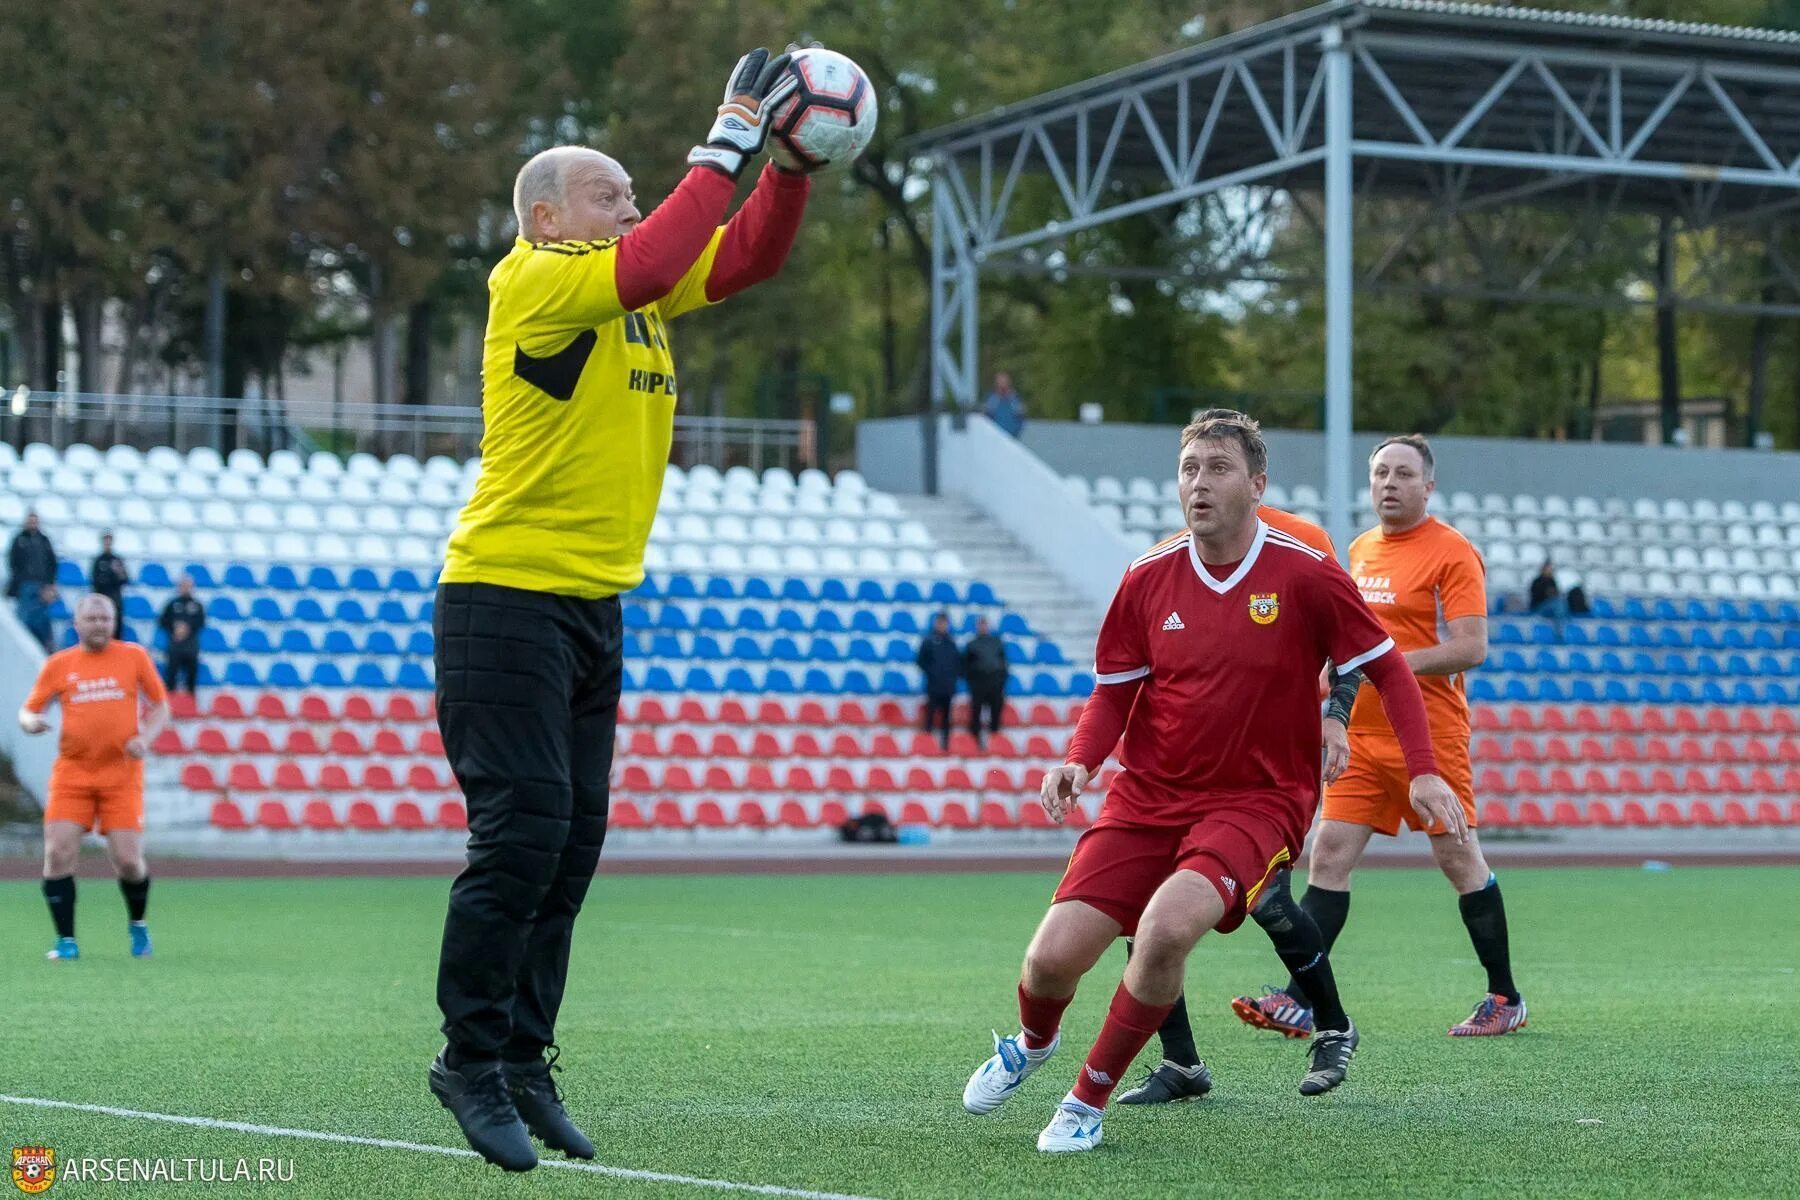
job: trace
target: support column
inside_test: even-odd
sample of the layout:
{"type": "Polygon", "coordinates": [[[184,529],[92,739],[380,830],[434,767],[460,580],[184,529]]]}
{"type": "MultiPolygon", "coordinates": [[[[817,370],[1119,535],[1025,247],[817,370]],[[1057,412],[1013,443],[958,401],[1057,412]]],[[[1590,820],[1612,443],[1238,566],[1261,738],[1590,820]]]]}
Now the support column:
{"type": "Polygon", "coordinates": [[[930,332],[930,401],[923,412],[924,486],[928,495],[938,493],[938,419],[941,414],[972,410],[976,397],[978,362],[978,269],[970,247],[966,226],[947,187],[933,188],[932,209],[932,262],[930,332]]]}
{"type": "Polygon", "coordinates": [[[1325,398],[1325,493],[1327,530],[1344,554],[1352,534],[1351,478],[1353,291],[1353,251],[1352,69],[1351,50],[1341,26],[1331,25],[1322,32],[1325,64],[1325,398]]]}

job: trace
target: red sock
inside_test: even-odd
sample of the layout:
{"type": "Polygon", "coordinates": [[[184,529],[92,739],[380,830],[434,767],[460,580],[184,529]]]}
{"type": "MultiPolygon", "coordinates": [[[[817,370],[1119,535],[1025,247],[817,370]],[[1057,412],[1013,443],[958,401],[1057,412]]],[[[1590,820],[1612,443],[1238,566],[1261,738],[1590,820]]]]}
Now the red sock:
{"type": "Polygon", "coordinates": [[[1018,988],[1018,995],[1025,1048],[1033,1051],[1040,1050],[1050,1045],[1058,1032],[1062,1015],[1073,999],[1073,995],[1059,999],[1038,997],[1028,993],[1021,982],[1018,988]]]}
{"type": "Polygon", "coordinates": [[[1158,1005],[1146,1004],[1133,996],[1122,981],[1114,995],[1102,1029],[1087,1058],[1073,1091],[1075,1098],[1097,1109],[1104,1108],[1118,1082],[1133,1060],[1156,1032],[1173,1007],[1173,1003],[1158,1005]]]}

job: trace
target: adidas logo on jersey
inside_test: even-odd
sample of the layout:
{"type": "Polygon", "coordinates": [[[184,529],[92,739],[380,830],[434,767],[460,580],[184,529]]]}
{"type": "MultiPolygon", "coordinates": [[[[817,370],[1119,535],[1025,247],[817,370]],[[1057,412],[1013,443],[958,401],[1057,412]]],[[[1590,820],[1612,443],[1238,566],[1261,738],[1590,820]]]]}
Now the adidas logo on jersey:
{"type": "Polygon", "coordinates": [[[1163,631],[1177,631],[1185,629],[1185,625],[1176,611],[1172,611],[1165,620],[1161,627],[1163,631]]]}

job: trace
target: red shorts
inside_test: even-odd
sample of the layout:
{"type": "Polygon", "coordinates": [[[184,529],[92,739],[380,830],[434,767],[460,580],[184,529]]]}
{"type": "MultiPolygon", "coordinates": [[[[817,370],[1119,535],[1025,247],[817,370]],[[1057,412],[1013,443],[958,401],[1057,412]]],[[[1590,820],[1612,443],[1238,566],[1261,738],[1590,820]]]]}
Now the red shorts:
{"type": "MultiPolygon", "coordinates": [[[[1424,828],[1410,804],[1410,777],[1397,739],[1353,734],[1350,738],[1350,762],[1342,777],[1327,786],[1321,810],[1321,818],[1365,826],[1388,836],[1396,835],[1403,824],[1415,830],[1424,828]]],[[[1468,826],[1472,829],[1477,825],[1468,743],[1433,742],[1433,748],[1441,776],[1461,802],[1468,826]]],[[[1440,824],[1435,824],[1426,832],[1439,835],[1448,831],[1440,824]]]]}
{"type": "Polygon", "coordinates": [[[1226,912],[1215,928],[1225,934],[1238,927],[1275,871],[1295,861],[1306,831],[1291,829],[1282,814],[1270,812],[1261,804],[1211,810],[1190,826],[1147,826],[1112,820],[1105,813],[1079,840],[1052,902],[1081,900],[1118,922],[1127,936],[1135,934],[1140,917],[1156,890],[1177,871],[1190,870],[1207,879],[1226,902],[1226,912]]]}
{"type": "Polygon", "coordinates": [[[69,821],[104,834],[120,831],[142,832],[144,825],[143,790],[141,784],[105,787],[62,782],[52,779],[44,815],[46,821],[69,821]]]}

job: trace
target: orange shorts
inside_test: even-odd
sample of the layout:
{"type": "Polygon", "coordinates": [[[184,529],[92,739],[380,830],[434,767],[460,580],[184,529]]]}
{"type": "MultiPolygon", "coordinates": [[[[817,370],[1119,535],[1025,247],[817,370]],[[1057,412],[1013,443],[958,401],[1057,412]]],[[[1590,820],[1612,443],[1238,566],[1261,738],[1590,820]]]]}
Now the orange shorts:
{"type": "Polygon", "coordinates": [[[140,781],[120,785],[96,786],[83,782],[61,780],[52,775],[44,817],[47,821],[69,821],[104,834],[120,831],[142,832],[144,825],[143,787],[140,781]]]}
{"type": "MultiPolygon", "coordinates": [[[[1414,831],[1425,828],[1409,804],[1410,779],[1399,742],[1394,738],[1351,735],[1349,765],[1337,782],[1327,785],[1321,811],[1321,818],[1365,826],[1385,835],[1395,836],[1403,823],[1414,831]]],[[[1433,747],[1441,776],[1460,800],[1470,829],[1477,825],[1470,756],[1467,744],[1435,742],[1433,747]]],[[[1448,832],[1440,823],[1426,831],[1434,834],[1448,832]]]]}
{"type": "Polygon", "coordinates": [[[1265,884],[1281,866],[1291,864],[1304,837],[1304,830],[1292,830],[1276,815],[1247,808],[1210,813],[1191,826],[1160,827],[1110,821],[1103,815],[1078,841],[1052,903],[1074,900],[1085,902],[1119,923],[1127,936],[1134,935],[1143,911],[1158,888],[1178,870],[1192,870],[1208,880],[1226,903],[1226,912],[1215,928],[1227,934],[1239,926],[1265,884]]]}

